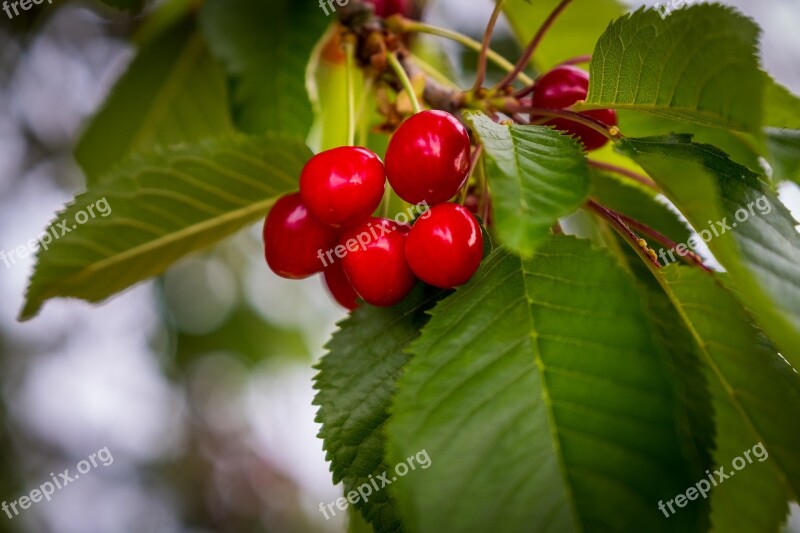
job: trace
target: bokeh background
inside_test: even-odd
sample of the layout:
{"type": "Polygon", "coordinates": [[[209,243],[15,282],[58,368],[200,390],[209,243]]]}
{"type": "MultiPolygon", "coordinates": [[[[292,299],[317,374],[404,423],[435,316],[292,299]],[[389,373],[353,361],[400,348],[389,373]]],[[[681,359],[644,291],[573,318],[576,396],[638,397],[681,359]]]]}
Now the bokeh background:
{"type": "MultiPolygon", "coordinates": [[[[30,256],[8,267],[0,261],[0,502],[16,500],[60,472],[106,446],[114,457],[113,465],[98,468],[12,520],[0,512],[0,531],[84,533],[254,531],[282,532],[345,531],[345,516],[324,520],[318,503],[334,501],[342,492],[331,481],[314,420],[312,366],[343,312],[331,303],[318,278],[299,283],[277,279],[264,266],[258,227],[253,227],[212,250],[186,259],[159,279],[143,283],[100,306],[61,300],[49,302],[39,317],[23,325],[15,321],[33,264],[30,256]]],[[[31,16],[9,22],[0,11],[0,250],[10,250],[37,236],[85,181],[71,156],[82,129],[134,55],[130,37],[137,20],[89,1],[56,0],[33,7],[31,16]]],[[[796,0],[726,0],[757,20],[765,31],[762,47],[764,65],[779,81],[800,94],[800,3],[796,0]]],[[[437,0],[430,2],[426,19],[480,37],[492,6],[488,0],[437,0]]],[[[444,46],[454,71],[468,77],[475,57],[450,44],[444,46]]],[[[798,188],[786,185],[781,193],[800,219],[798,188]]],[[[507,28],[500,24],[497,48],[513,53],[515,49],[507,28]]],[[[787,531],[800,532],[800,513],[795,505],[787,531]]],[[[591,3],[578,1],[572,8],[591,9],[591,3]]],[[[317,10],[317,0],[299,0],[317,10]]]]}

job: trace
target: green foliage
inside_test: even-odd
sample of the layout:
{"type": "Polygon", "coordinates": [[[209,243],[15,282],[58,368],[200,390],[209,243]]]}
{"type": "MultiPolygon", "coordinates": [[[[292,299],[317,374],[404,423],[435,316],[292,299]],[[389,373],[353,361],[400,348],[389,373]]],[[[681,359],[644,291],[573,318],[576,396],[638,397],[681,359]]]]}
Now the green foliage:
{"type": "Polygon", "coordinates": [[[574,212],[587,198],[589,186],[588,168],[579,144],[551,128],[540,126],[508,126],[496,124],[484,114],[473,114],[468,117],[486,152],[486,170],[492,190],[495,194],[493,211],[499,237],[507,247],[523,256],[530,256],[539,242],[546,238],[552,226],[562,217],[574,212]]]}
{"type": "Polygon", "coordinates": [[[710,238],[708,245],[715,256],[730,273],[733,281],[761,326],[779,346],[781,352],[796,367],[800,367],[800,238],[791,215],[768,185],[754,172],[734,162],[724,153],[712,146],[693,143],[689,135],[671,135],[662,137],[623,140],[619,145],[621,150],[639,163],[663,188],[668,196],[684,214],[697,231],[704,231],[710,238]]]}
{"type": "Polygon", "coordinates": [[[212,51],[222,61],[228,74],[232,93],[232,109],[235,123],[243,132],[255,134],[273,132],[306,137],[313,122],[313,115],[306,89],[306,67],[314,46],[325,28],[325,18],[321,10],[314,6],[291,0],[206,0],[201,11],[201,24],[212,51]]]}
{"type": "Polygon", "coordinates": [[[128,155],[154,147],[193,142],[209,137],[219,136],[231,130],[224,74],[210,53],[202,37],[197,31],[193,21],[183,21],[164,31],[140,50],[137,56],[85,133],[76,151],[76,157],[90,183],[98,180],[128,155]]]}
{"type": "Polygon", "coordinates": [[[643,9],[615,21],[600,38],[593,54],[588,102],[592,107],[634,109],[703,125],[716,126],[751,132],[761,131],[762,114],[763,85],[757,57],[758,28],[752,21],[728,8],[717,5],[702,4],[678,10],[664,20],[656,11],[643,9]]]}
{"type": "Polygon", "coordinates": [[[21,318],[28,319],[36,314],[45,300],[58,296],[78,297],[93,302],[100,301],[140,281],[161,273],[178,259],[191,252],[205,248],[264,216],[278,196],[296,187],[296,181],[303,164],[312,155],[301,142],[281,137],[250,138],[233,137],[229,139],[159,151],[128,161],[109,176],[79,195],[58,215],[51,226],[60,237],[38,254],[36,269],[29,286],[21,318]],[[75,222],[78,212],[88,213],[89,206],[94,206],[95,216],[79,227],[75,222]],[[97,206],[104,198],[111,213],[102,217],[97,206]],[[65,236],[56,226],[60,220],[73,227],[65,236]]]}
{"type": "MultiPolygon", "coordinates": [[[[389,418],[389,407],[399,373],[410,357],[403,349],[415,338],[428,319],[425,311],[435,303],[438,294],[419,287],[404,302],[390,309],[362,307],[345,320],[327,346],[329,352],[317,366],[320,371],[315,380],[315,388],[319,391],[314,402],[320,408],[316,420],[322,424],[320,435],[324,440],[327,457],[331,462],[334,482],[343,482],[346,494],[369,482],[369,476],[376,477],[389,469],[385,461],[383,426],[389,418]]],[[[357,507],[377,531],[399,531],[400,523],[386,489],[370,495],[368,502],[358,501],[357,507]]]]}
{"type": "Polygon", "coordinates": [[[665,365],[654,348],[651,330],[646,326],[640,300],[629,277],[608,257],[575,238],[550,238],[530,260],[523,260],[498,250],[469,284],[433,309],[432,318],[410,350],[414,355],[400,380],[389,423],[390,458],[394,464],[424,447],[432,459],[432,468],[394,484],[403,515],[411,531],[639,531],[646,522],[650,531],[681,531],[699,518],[692,508],[667,521],[654,504],[672,496],[690,483],[679,448],[673,411],[675,399],[666,378],[665,365]]]}

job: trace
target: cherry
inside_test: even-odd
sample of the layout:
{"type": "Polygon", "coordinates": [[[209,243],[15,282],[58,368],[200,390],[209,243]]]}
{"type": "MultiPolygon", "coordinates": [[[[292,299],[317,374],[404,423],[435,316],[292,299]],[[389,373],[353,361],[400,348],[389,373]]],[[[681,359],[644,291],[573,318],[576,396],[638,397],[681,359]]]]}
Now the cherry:
{"type": "Polygon", "coordinates": [[[466,128],[451,114],[441,111],[424,111],[414,115],[405,121],[396,131],[389,144],[386,155],[386,172],[390,184],[396,193],[404,200],[413,204],[425,202],[430,206],[445,202],[454,196],[462,186],[467,178],[470,168],[470,140],[466,128]]]}
{"type": "Polygon", "coordinates": [[[414,1],[412,0],[366,0],[367,4],[373,4],[375,13],[378,17],[385,18],[396,14],[400,14],[406,17],[410,17],[413,15],[414,1]]]}
{"type": "Polygon", "coordinates": [[[364,221],[377,209],[383,197],[385,188],[385,172],[384,167],[378,156],[366,148],[345,146],[321,152],[308,161],[300,176],[300,192],[303,202],[318,220],[335,227],[345,227],[364,221]]]}
{"type": "Polygon", "coordinates": [[[388,219],[372,218],[371,220],[348,230],[340,237],[337,255],[344,254],[342,261],[344,271],[358,295],[369,304],[386,307],[400,302],[414,287],[416,280],[407,263],[405,250],[408,227],[396,223],[388,219]]]}
{"type": "Polygon", "coordinates": [[[355,310],[358,306],[357,301],[358,297],[344,271],[341,261],[336,261],[326,268],[324,272],[324,279],[329,292],[334,299],[343,307],[349,310],[355,310]]]}
{"type": "MultiPolygon", "coordinates": [[[[540,77],[536,82],[535,89],[532,99],[532,106],[550,109],[564,109],[587,97],[589,84],[589,73],[573,66],[559,66],[540,77]]],[[[565,131],[579,138],[587,150],[593,150],[603,146],[609,141],[606,137],[589,127],[566,119],[556,118],[546,121],[544,125],[554,126],[558,130],[565,131]]],[[[615,111],[608,109],[602,109],[582,112],[581,114],[599,121],[608,126],[617,125],[617,117],[615,111]]]]}
{"type": "Polygon", "coordinates": [[[335,230],[319,221],[310,214],[302,202],[299,192],[282,196],[274,205],[266,218],[263,230],[266,261],[273,272],[282,277],[290,279],[303,279],[323,270],[320,251],[325,252],[335,245],[337,234],[335,230]]]}
{"type": "Polygon", "coordinates": [[[445,289],[449,289],[465,283],[474,275],[481,263],[483,252],[483,238],[480,226],[468,209],[460,205],[449,203],[435,206],[417,220],[411,230],[406,243],[406,255],[409,265],[416,276],[428,284],[445,289]]]}

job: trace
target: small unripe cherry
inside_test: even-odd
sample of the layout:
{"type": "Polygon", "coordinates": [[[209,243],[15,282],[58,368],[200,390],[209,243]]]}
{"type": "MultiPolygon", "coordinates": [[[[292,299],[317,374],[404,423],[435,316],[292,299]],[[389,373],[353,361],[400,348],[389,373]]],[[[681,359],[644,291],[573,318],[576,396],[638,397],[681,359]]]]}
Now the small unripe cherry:
{"type": "Polygon", "coordinates": [[[409,265],[416,276],[426,283],[444,289],[450,289],[465,283],[472,277],[479,267],[483,256],[483,238],[480,226],[474,215],[466,208],[457,204],[447,203],[435,206],[417,220],[409,233],[406,245],[406,255],[409,265]]]}
{"type": "Polygon", "coordinates": [[[386,155],[386,173],[390,184],[399,197],[410,203],[419,204],[425,201],[429,206],[445,202],[454,196],[466,181],[470,168],[470,140],[466,128],[452,115],[443,111],[434,110],[420,112],[407,119],[394,134],[389,144],[386,155]]]}
{"type": "Polygon", "coordinates": [[[346,146],[321,152],[308,161],[300,176],[300,192],[303,202],[315,217],[326,224],[336,227],[346,227],[363,221],[371,216],[382,200],[385,189],[385,169],[378,156],[366,148],[346,146]]]}
{"type": "Polygon", "coordinates": [[[303,203],[299,193],[292,193],[282,197],[275,203],[265,220],[263,231],[266,262],[273,272],[282,277],[290,279],[302,279],[323,271],[323,265],[319,252],[331,249],[335,244],[337,236],[336,230],[324,224],[311,215],[303,203]]]}
{"type": "Polygon", "coordinates": [[[346,275],[341,261],[335,261],[324,270],[324,278],[327,289],[337,303],[348,310],[355,310],[358,306],[357,300],[358,296],[352,285],[346,275]]]}
{"type": "Polygon", "coordinates": [[[408,227],[387,219],[373,218],[371,220],[348,230],[340,237],[339,244],[346,249],[342,264],[345,272],[357,294],[370,305],[386,307],[397,304],[409,294],[417,282],[406,260],[405,244],[408,227]]]}

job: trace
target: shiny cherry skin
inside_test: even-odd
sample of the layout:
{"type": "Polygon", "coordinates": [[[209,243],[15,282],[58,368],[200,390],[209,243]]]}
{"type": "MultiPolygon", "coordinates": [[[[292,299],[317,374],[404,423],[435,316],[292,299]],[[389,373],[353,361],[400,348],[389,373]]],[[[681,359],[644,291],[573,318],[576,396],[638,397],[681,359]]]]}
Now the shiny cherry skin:
{"type": "Polygon", "coordinates": [[[382,200],[385,189],[385,169],[378,156],[366,148],[346,146],[321,152],[308,161],[300,176],[300,192],[303,202],[317,219],[333,227],[345,227],[359,223],[370,217],[382,200]]]}
{"type": "Polygon", "coordinates": [[[358,306],[358,296],[351,284],[344,271],[341,261],[336,261],[325,269],[324,274],[324,278],[327,289],[336,302],[343,307],[349,310],[355,310],[358,306]]]}
{"type": "Polygon", "coordinates": [[[450,289],[465,283],[474,275],[481,263],[483,252],[483,238],[480,226],[474,215],[466,208],[457,204],[447,203],[435,206],[417,220],[409,233],[406,244],[406,255],[409,265],[416,276],[426,283],[444,289],[450,289]]]}
{"type": "Polygon", "coordinates": [[[322,271],[324,266],[320,257],[336,244],[337,234],[336,230],[324,224],[311,215],[303,203],[298,192],[282,196],[275,204],[266,218],[263,230],[266,261],[273,272],[282,277],[290,279],[304,279],[322,271]]]}
{"type": "Polygon", "coordinates": [[[373,5],[375,13],[378,17],[385,18],[396,14],[400,14],[406,17],[410,17],[413,15],[414,7],[414,0],[366,0],[366,3],[373,5]]]}
{"type": "Polygon", "coordinates": [[[408,228],[388,219],[373,218],[367,222],[345,231],[339,241],[338,250],[344,254],[342,261],[344,270],[357,294],[365,301],[373,306],[388,307],[398,303],[405,298],[414,287],[416,280],[406,260],[405,248],[408,228]]]}
{"type": "Polygon", "coordinates": [[[419,204],[426,201],[429,206],[445,202],[454,196],[463,185],[470,171],[470,140],[466,128],[452,115],[446,112],[436,110],[417,113],[405,121],[394,134],[389,144],[386,155],[386,172],[390,184],[399,197],[410,203],[419,204]]]}
{"type": "MultiPolygon", "coordinates": [[[[532,106],[551,109],[564,109],[587,97],[589,84],[589,74],[585,71],[573,66],[559,66],[545,74],[537,80],[532,99],[532,106]]],[[[579,138],[588,152],[597,149],[605,145],[609,141],[606,137],[591,128],[566,119],[557,118],[548,121],[544,124],[552,126],[561,131],[565,131],[579,138]]],[[[582,112],[581,114],[599,121],[609,127],[617,124],[616,112],[609,109],[602,109],[582,112]]]]}

